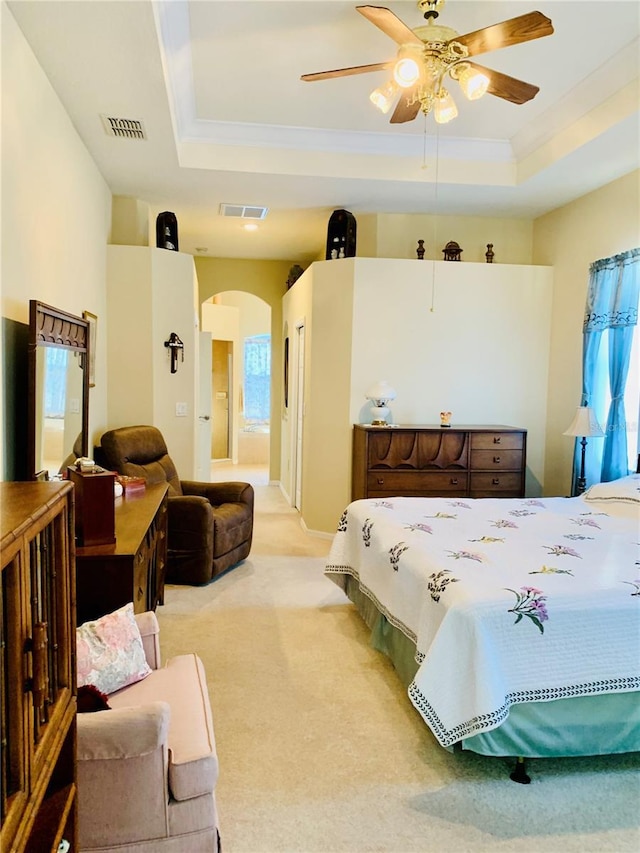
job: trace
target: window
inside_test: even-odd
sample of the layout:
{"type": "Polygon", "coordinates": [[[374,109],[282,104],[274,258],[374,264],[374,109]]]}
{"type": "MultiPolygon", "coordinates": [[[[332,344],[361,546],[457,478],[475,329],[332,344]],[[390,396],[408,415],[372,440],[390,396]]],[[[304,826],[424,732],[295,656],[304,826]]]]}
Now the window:
{"type": "Polygon", "coordinates": [[[245,338],[244,345],[244,416],[247,424],[269,424],[270,416],[271,343],[271,338],[269,334],[265,334],[245,338]]]}
{"type": "Polygon", "coordinates": [[[46,374],[44,408],[46,418],[62,419],[65,415],[66,401],[67,368],[69,351],[58,347],[46,347],[46,361],[45,368],[46,374]]]}

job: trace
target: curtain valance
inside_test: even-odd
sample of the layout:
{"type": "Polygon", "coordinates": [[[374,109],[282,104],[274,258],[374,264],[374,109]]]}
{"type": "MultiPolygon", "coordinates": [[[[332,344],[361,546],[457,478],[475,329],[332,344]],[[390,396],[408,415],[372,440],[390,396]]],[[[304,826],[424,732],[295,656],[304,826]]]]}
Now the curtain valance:
{"type": "Polygon", "coordinates": [[[583,332],[603,331],[608,328],[620,328],[637,325],[638,319],[638,297],[640,286],[640,248],[636,248],[605,259],[601,259],[591,264],[589,270],[589,284],[587,294],[583,332]]]}

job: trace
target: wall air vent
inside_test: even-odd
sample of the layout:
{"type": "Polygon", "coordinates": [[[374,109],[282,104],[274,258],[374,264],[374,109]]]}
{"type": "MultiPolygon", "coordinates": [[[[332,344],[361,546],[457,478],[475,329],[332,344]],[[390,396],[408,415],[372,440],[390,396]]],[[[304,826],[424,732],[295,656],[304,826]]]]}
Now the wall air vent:
{"type": "Polygon", "coordinates": [[[234,204],[221,203],[219,212],[222,216],[229,217],[236,217],[245,219],[258,220],[264,219],[269,209],[265,207],[234,204]]]}
{"type": "Polygon", "coordinates": [[[120,118],[103,115],[101,115],[103,125],[108,136],[120,138],[147,140],[147,138],[143,123],[139,120],[120,118]]]}

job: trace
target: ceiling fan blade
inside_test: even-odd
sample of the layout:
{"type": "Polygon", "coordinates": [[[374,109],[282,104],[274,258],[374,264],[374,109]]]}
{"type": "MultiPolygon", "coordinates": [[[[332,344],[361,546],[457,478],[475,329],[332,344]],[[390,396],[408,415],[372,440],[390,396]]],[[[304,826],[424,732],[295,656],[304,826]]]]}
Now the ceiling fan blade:
{"type": "Polygon", "coordinates": [[[534,98],[539,91],[539,87],[519,80],[515,78],[477,64],[472,62],[467,63],[474,69],[486,75],[489,79],[488,93],[516,104],[522,104],[534,98]]]}
{"type": "Polygon", "coordinates": [[[374,64],[344,68],[340,69],[320,72],[302,75],[300,79],[304,81],[313,81],[354,75],[388,69],[393,67],[394,62],[383,62],[374,64]]]}
{"type": "Polygon", "coordinates": [[[414,43],[423,44],[422,40],[388,8],[383,7],[364,5],[366,6],[357,6],[356,10],[391,38],[398,44],[414,43]]]}
{"type": "Polygon", "coordinates": [[[456,37],[452,40],[467,47],[469,56],[473,56],[553,34],[554,30],[550,19],[538,11],[529,13],[473,32],[456,37]]]}
{"type": "Polygon", "coordinates": [[[390,119],[390,123],[404,123],[415,119],[420,109],[420,103],[415,96],[415,89],[410,89],[403,92],[390,119]],[[413,103],[409,106],[409,101],[413,95],[415,99],[413,103]]]}

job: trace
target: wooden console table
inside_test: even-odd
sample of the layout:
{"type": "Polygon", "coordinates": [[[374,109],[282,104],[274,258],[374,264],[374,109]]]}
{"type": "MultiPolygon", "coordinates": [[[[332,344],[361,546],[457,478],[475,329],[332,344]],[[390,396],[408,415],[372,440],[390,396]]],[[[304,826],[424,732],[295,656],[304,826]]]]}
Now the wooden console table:
{"type": "Polygon", "coordinates": [[[524,497],[526,458],[526,430],[509,426],[487,425],[460,426],[448,428],[427,425],[419,426],[377,427],[366,425],[354,425],[352,467],[352,500],[393,496],[450,497],[524,497]]]}
{"type": "Polygon", "coordinates": [[[157,604],[163,604],[167,549],[167,484],[147,486],[142,492],[125,494],[115,500],[115,523],[116,541],[112,544],[76,548],[77,624],[100,617],[132,601],[136,613],[156,609],[157,604]]]}

